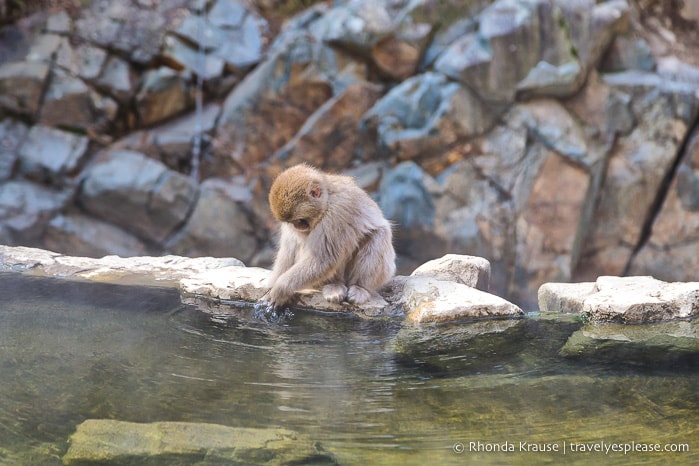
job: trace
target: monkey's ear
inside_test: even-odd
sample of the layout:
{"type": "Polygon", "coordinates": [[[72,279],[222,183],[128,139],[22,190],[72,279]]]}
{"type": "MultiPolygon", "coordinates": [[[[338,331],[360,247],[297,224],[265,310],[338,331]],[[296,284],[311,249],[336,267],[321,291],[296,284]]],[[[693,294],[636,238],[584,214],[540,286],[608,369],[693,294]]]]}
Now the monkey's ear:
{"type": "Polygon", "coordinates": [[[315,182],[313,182],[309,184],[308,189],[308,195],[313,198],[317,198],[316,199],[321,197],[322,192],[321,188],[319,184],[315,182]]]}

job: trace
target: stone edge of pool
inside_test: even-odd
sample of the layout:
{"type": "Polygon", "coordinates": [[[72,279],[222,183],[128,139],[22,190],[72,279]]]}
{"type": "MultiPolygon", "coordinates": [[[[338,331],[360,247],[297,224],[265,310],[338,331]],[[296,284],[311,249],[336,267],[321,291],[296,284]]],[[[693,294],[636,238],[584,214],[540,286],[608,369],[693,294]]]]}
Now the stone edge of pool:
{"type": "MultiPolygon", "coordinates": [[[[205,311],[209,302],[219,314],[227,303],[256,302],[263,299],[269,289],[266,285],[270,270],[245,266],[239,259],[205,257],[191,258],[171,255],[156,257],[143,256],[123,258],[118,256],[107,256],[100,258],[75,257],[35,248],[0,245],[0,271],[75,280],[130,285],[178,288],[184,302],[195,302],[205,311]]],[[[372,318],[403,314],[408,322],[418,323],[481,319],[519,318],[526,315],[519,306],[489,292],[490,263],[482,257],[449,254],[419,266],[410,276],[396,276],[379,290],[380,295],[361,308],[347,304],[336,304],[325,301],[320,293],[309,291],[300,294],[296,307],[331,312],[349,312],[361,317],[372,318]]],[[[699,282],[666,282],[647,276],[618,277],[601,276],[594,282],[572,283],[545,283],[539,288],[538,301],[540,310],[545,313],[577,315],[590,323],[613,323],[632,324],[691,319],[699,314],[699,282]]]]}

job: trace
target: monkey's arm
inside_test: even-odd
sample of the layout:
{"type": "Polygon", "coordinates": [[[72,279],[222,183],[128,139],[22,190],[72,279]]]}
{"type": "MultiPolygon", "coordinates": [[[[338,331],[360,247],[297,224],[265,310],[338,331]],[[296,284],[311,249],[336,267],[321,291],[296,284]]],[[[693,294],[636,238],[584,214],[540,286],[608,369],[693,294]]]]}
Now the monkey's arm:
{"type": "Polygon", "coordinates": [[[274,263],[271,277],[269,281],[270,287],[274,285],[274,284],[281,275],[292,267],[296,259],[297,253],[301,246],[301,242],[297,234],[293,232],[291,227],[286,224],[281,224],[281,233],[279,247],[274,263]]]}
{"type": "Polygon", "coordinates": [[[280,307],[287,303],[295,292],[306,287],[313,286],[326,280],[334,274],[339,264],[343,262],[351,250],[352,244],[356,244],[356,239],[344,238],[346,241],[331,240],[324,234],[322,228],[317,235],[312,234],[308,237],[305,247],[301,248],[296,261],[291,267],[280,275],[275,281],[270,292],[270,302],[273,307],[280,307]]]}

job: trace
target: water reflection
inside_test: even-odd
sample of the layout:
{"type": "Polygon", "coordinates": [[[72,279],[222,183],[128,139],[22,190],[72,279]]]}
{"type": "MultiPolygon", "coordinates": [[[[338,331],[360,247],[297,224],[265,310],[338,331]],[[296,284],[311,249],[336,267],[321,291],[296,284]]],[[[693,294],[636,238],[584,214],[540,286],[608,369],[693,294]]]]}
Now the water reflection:
{"type": "MultiPolygon", "coordinates": [[[[563,461],[559,453],[453,452],[455,442],[533,442],[689,442],[694,448],[687,454],[634,455],[634,463],[684,463],[699,460],[699,377],[695,367],[643,367],[565,359],[559,352],[580,323],[535,319],[405,327],[394,321],[364,320],[341,315],[325,315],[299,311],[278,321],[258,320],[250,307],[240,308],[238,314],[208,315],[181,303],[173,292],[0,276],[0,277],[0,463],[59,464],[69,436],[83,419],[104,418],[141,422],[168,421],[206,422],[241,427],[285,427],[310,435],[336,456],[340,464],[443,464],[563,461]]],[[[629,457],[588,453],[575,457],[575,462],[628,464],[629,457]]]]}

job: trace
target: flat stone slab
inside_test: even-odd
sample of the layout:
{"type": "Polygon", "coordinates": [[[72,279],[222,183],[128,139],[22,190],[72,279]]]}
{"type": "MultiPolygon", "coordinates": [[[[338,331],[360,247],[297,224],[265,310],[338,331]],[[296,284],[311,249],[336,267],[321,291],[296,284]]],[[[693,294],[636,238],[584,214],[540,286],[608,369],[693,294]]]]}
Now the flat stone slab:
{"type": "Polygon", "coordinates": [[[617,364],[621,363],[643,365],[690,364],[694,366],[699,365],[699,318],[690,321],[663,322],[645,325],[595,324],[588,325],[573,333],[559,353],[565,357],[599,361],[617,364]]]}
{"type": "MultiPolygon", "coordinates": [[[[454,277],[465,276],[450,266],[450,274],[445,274],[435,267],[425,267],[425,273],[409,277],[396,276],[379,290],[380,295],[359,307],[346,303],[339,304],[326,301],[318,290],[309,290],[299,293],[293,307],[330,312],[346,312],[366,318],[394,315],[397,309],[404,310],[407,320],[415,323],[430,322],[442,322],[469,319],[508,318],[523,316],[523,312],[519,307],[499,297],[476,289],[462,282],[441,280],[426,272],[430,269],[437,277],[454,277]]],[[[180,287],[188,302],[195,304],[204,311],[217,314],[225,313],[225,308],[220,305],[219,301],[239,301],[256,302],[263,301],[269,290],[268,282],[271,272],[265,269],[230,267],[206,272],[180,281],[180,287]],[[204,298],[212,301],[211,306],[199,299],[191,298],[204,298]]],[[[475,286],[478,282],[480,268],[472,272],[470,282],[475,286]]],[[[237,315],[240,310],[232,307],[229,312],[237,315]]]]}
{"type": "Polygon", "coordinates": [[[524,315],[523,311],[517,306],[502,298],[476,289],[461,283],[438,280],[433,277],[419,277],[411,277],[406,280],[400,302],[406,313],[406,319],[415,323],[430,322],[442,322],[467,319],[506,318],[520,317],[524,315]]]}
{"type": "Polygon", "coordinates": [[[208,270],[231,266],[244,267],[243,263],[234,258],[213,258],[209,257],[191,258],[176,256],[165,256],[157,257],[143,256],[123,258],[118,256],[107,256],[98,259],[94,258],[67,256],[57,253],[40,249],[24,247],[12,247],[0,245],[0,272],[24,272],[34,275],[128,285],[176,287],[181,279],[208,270]]]}
{"type": "Polygon", "coordinates": [[[269,289],[266,284],[271,274],[270,270],[254,267],[237,267],[236,266],[206,271],[189,278],[185,278],[180,281],[180,288],[183,293],[221,301],[243,301],[254,302],[262,299],[269,289]]]}
{"type": "Polygon", "coordinates": [[[85,420],[70,438],[70,445],[62,463],[67,466],[117,464],[224,464],[272,465],[293,464],[306,464],[325,459],[325,464],[334,462],[329,454],[322,452],[308,437],[287,429],[237,428],[214,424],[178,422],[158,422],[145,424],[112,420],[85,420]]]}
{"type": "MultiPolygon", "coordinates": [[[[225,313],[225,308],[218,303],[222,301],[234,301],[257,302],[264,301],[266,296],[270,289],[268,283],[271,273],[268,269],[253,267],[226,267],[219,269],[206,271],[180,281],[180,289],[188,303],[195,304],[203,311],[218,314],[225,313]],[[206,300],[212,301],[211,306],[207,305],[206,300]]],[[[299,294],[294,307],[333,312],[352,312],[360,316],[372,317],[380,315],[387,308],[388,304],[384,299],[378,296],[360,307],[354,306],[347,303],[339,304],[326,301],[318,290],[305,290],[299,294]]],[[[232,307],[229,311],[233,314],[238,314],[238,309],[232,307]]]]}
{"type": "MultiPolygon", "coordinates": [[[[73,257],[35,248],[0,246],[0,272],[20,272],[34,275],[128,285],[157,286],[179,288],[184,302],[195,305],[202,311],[218,315],[224,314],[239,315],[241,310],[240,302],[263,303],[269,290],[270,270],[246,266],[238,259],[226,258],[166,256],[158,257],[142,256],[125,258],[114,256],[99,258],[73,257]]],[[[407,321],[417,323],[475,319],[508,318],[520,317],[525,315],[519,307],[497,296],[476,289],[471,286],[482,286],[490,266],[487,260],[470,256],[449,255],[428,263],[417,269],[414,277],[397,276],[384,285],[370,301],[360,306],[345,303],[339,304],[326,301],[318,290],[301,290],[292,307],[319,311],[350,313],[361,318],[392,317],[405,313],[407,321]]],[[[258,310],[266,311],[263,305],[258,310]]]]}
{"type": "Polygon", "coordinates": [[[594,283],[590,282],[572,284],[546,283],[539,288],[538,297],[540,310],[544,312],[577,313],[590,322],[638,323],[657,322],[691,318],[699,315],[699,282],[679,282],[669,283],[646,276],[623,277],[601,276],[594,283]]]}

